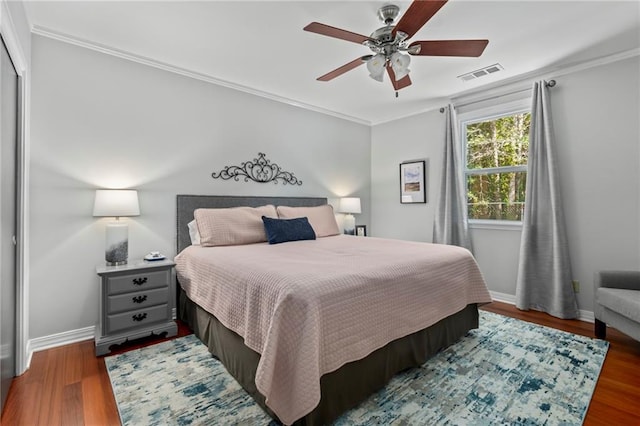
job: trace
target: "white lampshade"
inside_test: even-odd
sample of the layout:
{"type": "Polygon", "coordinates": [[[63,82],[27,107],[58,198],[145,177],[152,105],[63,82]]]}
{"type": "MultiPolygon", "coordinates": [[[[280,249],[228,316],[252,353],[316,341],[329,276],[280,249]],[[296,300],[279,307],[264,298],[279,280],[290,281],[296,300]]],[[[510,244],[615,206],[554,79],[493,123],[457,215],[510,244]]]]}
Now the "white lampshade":
{"type": "Polygon", "coordinates": [[[408,68],[411,59],[409,55],[405,55],[398,52],[396,52],[391,55],[390,62],[395,75],[396,81],[400,80],[409,74],[409,70],[408,68]]]}
{"type": "MultiPolygon", "coordinates": [[[[137,190],[96,190],[93,215],[97,217],[103,217],[105,216],[118,218],[125,216],[140,216],[137,190]]],[[[128,260],[128,225],[120,221],[107,224],[106,228],[105,251],[105,260],[107,265],[114,266],[126,264],[128,260]]]]}
{"type": "Polygon", "coordinates": [[[382,54],[376,54],[374,57],[367,61],[367,68],[370,73],[370,77],[375,80],[381,82],[383,81],[383,77],[386,63],[386,57],[382,54]]]}
{"type": "Polygon", "coordinates": [[[138,199],[138,195],[136,190],[117,190],[109,189],[107,190],[96,190],[93,215],[97,217],[112,217],[139,216],[140,214],[138,199]]]}
{"type": "Polygon", "coordinates": [[[342,213],[357,214],[361,214],[361,207],[360,198],[356,197],[347,197],[340,199],[340,204],[338,212],[342,213]]]}

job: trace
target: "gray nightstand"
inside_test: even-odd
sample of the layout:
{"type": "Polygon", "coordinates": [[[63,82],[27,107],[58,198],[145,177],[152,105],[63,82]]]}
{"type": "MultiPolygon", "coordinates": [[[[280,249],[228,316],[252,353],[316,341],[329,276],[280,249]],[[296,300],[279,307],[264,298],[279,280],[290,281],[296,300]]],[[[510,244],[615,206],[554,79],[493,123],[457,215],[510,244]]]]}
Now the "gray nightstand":
{"type": "Polygon", "coordinates": [[[96,271],[101,278],[100,301],[100,314],[95,338],[96,356],[108,354],[112,345],[153,334],[167,333],[167,337],[176,336],[178,327],[172,318],[172,309],[175,305],[173,271],[175,263],[169,260],[161,261],[139,261],[120,266],[97,266],[96,271]]]}

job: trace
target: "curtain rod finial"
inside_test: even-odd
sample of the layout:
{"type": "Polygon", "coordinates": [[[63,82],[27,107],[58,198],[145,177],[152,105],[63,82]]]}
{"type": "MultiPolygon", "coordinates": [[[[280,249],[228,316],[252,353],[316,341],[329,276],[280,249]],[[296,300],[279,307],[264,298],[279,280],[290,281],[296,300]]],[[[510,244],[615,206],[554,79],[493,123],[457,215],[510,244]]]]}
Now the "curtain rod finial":
{"type": "Polygon", "coordinates": [[[552,79],[547,82],[547,87],[554,87],[556,85],[556,81],[552,79]]]}
{"type": "Polygon", "coordinates": [[[442,106],[439,110],[440,113],[444,113],[445,112],[445,108],[443,107],[442,106]]]}

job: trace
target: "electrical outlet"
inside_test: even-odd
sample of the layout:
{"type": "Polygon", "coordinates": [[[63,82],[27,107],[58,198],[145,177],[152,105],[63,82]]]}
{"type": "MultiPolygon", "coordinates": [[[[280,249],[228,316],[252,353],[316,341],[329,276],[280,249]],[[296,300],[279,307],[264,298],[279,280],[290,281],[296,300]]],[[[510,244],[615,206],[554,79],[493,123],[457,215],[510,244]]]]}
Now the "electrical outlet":
{"type": "Polygon", "coordinates": [[[572,280],[572,283],[573,289],[575,293],[579,293],[580,291],[580,284],[578,280],[572,280]]]}

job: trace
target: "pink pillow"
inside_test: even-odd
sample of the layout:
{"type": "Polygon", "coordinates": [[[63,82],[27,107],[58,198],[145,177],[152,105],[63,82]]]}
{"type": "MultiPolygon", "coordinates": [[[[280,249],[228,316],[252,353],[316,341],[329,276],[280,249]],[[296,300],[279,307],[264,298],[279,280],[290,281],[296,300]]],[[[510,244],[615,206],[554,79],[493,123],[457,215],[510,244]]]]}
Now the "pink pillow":
{"type": "Polygon", "coordinates": [[[278,206],[277,209],[278,218],[289,219],[303,217],[307,217],[309,222],[316,233],[316,237],[323,237],[341,234],[336,221],[332,205],[325,205],[314,207],[300,207],[278,206]]]}
{"type": "Polygon", "coordinates": [[[200,236],[200,244],[205,247],[218,246],[239,245],[266,242],[267,238],[263,223],[262,216],[277,218],[277,212],[272,204],[259,207],[243,207],[208,209],[195,209],[194,214],[200,236]]]}

